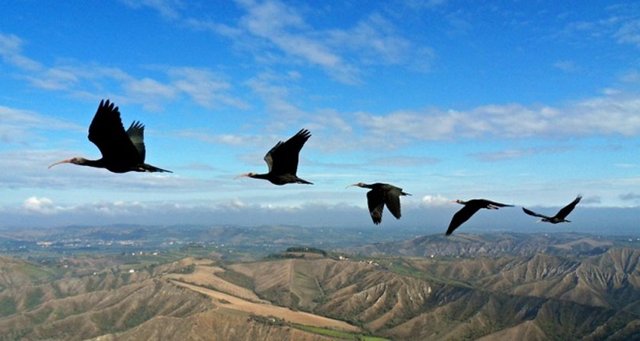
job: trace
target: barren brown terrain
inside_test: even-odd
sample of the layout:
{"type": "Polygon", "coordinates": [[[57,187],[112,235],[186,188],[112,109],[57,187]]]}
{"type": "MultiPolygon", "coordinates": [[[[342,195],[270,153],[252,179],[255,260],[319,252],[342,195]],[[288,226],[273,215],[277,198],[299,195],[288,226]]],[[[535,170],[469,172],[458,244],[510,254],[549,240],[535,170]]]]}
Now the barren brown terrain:
{"type": "MultiPolygon", "coordinates": [[[[68,256],[47,265],[10,257],[0,257],[0,340],[82,340],[181,340],[185,339],[232,340],[377,340],[381,337],[396,340],[522,339],[527,340],[630,340],[640,338],[640,249],[598,239],[540,236],[462,236],[447,240],[436,236],[407,244],[428,257],[329,254],[316,250],[310,254],[301,251],[280,253],[261,260],[229,262],[218,257],[187,257],[168,262],[132,262],[136,257],[104,256],[68,256]],[[448,255],[456,249],[462,256],[448,255]],[[502,248],[501,253],[487,252],[502,248]]],[[[379,244],[359,250],[382,249],[387,247],[379,244]]]]}

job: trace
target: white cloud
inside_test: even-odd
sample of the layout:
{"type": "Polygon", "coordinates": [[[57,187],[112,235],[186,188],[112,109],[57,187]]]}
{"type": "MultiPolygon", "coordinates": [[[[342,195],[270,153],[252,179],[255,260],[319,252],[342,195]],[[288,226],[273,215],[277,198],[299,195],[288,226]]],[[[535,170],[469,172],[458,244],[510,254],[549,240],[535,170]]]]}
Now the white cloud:
{"type": "Polygon", "coordinates": [[[499,137],[514,138],[522,138],[536,136],[569,136],[618,134],[628,136],[640,135],[640,95],[634,93],[616,92],[568,104],[562,107],[538,106],[529,107],[518,104],[494,105],[485,105],[466,111],[442,111],[436,110],[414,111],[398,111],[385,115],[376,115],[365,113],[357,113],[358,121],[364,128],[368,129],[376,136],[396,136],[399,141],[410,139],[427,140],[443,140],[463,138],[499,137]]]}
{"type": "MultiPolygon", "coordinates": [[[[231,23],[225,24],[208,19],[202,19],[192,15],[180,15],[180,7],[169,1],[158,1],[160,5],[146,1],[131,7],[137,8],[142,6],[154,8],[166,18],[165,12],[175,13],[170,18],[179,19],[182,24],[195,30],[205,30],[232,39],[236,46],[253,54],[257,60],[266,63],[289,64],[306,64],[319,67],[335,80],[348,84],[356,84],[361,82],[363,71],[357,64],[356,60],[364,64],[389,65],[397,65],[420,71],[428,70],[435,54],[431,48],[418,44],[398,32],[392,22],[379,13],[365,13],[363,19],[356,21],[352,28],[320,28],[312,26],[304,15],[311,10],[301,11],[298,7],[276,0],[259,1],[247,0],[239,0],[235,3],[246,13],[238,18],[227,18],[231,23]]],[[[430,7],[437,6],[445,2],[437,0],[420,5],[430,7]]]]}
{"type": "Polygon", "coordinates": [[[510,149],[495,152],[491,152],[475,153],[470,155],[480,161],[491,162],[515,159],[537,154],[545,153],[546,154],[558,153],[567,151],[570,148],[566,147],[555,147],[551,148],[547,147],[530,147],[532,148],[510,149]]]}
{"type": "Polygon", "coordinates": [[[451,199],[449,199],[439,194],[435,195],[426,195],[422,197],[422,204],[428,206],[443,206],[451,204],[451,199]]]}
{"type": "Polygon", "coordinates": [[[355,67],[345,62],[340,55],[319,38],[314,37],[314,32],[293,7],[289,7],[278,1],[265,1],[260,3],[252,1],[240,1],[239,4],[247,11],[246,15],[239,20],[239,26],[252,35],[264,39],[289,56],[299,58],[309,63],[323,68],[336,79],[346,83],[355,83],[358,79],[358,72],[355,67]]]}
{"type": "Polygon", "coordinates": [[[614,36],[619,43],[623,43],[635,45],[636,47],[640,47],[640,19],[634,19],[636,20],[631,20],[622,24],[622,26],[615,32],[614,36]]]}
{"type": "Polygon", "coordinates": [[[611,39],[620,44],[628,44],[636,47],[640,47],[640,19],[638,15],[640,8],[637,4],[633,3],[622,4],[613,5],[606,7],[607,15],[598,19],[589,21],[579,21],[569,22],[561,33],[563,36],[578,36],[582,39],[588,37],[595,39],[611,39]]]}
{"type": "Polygon", "coordinates": [[[51,199],[44,197],[39,197],[33,196],[26,199],[23,204],[23,208],[28,211],[33,213],[46,214],[52,214],[58,211],[59,207],[56,207],[51,199]]]}
{"type": "Polygon", "coordinates": [[[622,194],[618,197],[622,200],[627,201],[640,201],[640,193],[628,192],[628,193],[622,194]]]}
{"type": "Polygon", "coordinates": [[[145,108],[153,110],[161,110],[158,103],[162,100],[175,99],[177,95],[177,89],[169,85],[164,84],[156,80],[148,78],[144,78],[140,79],[133,79],[124,84],[123,84],[125,93],[127,93],[128,97],[135,98],[137,102],[141,102],[145,108]]]}
{"type": "Polygon", "coordinates": [[[168,19],[176,19],[180,17],[180,9],[184,7],[183,1],[179,0],[120,0],[125,4],[133,8],[137,8],[146,7],[150,8],[158,12],[162,16],[168,19]]]}
{"type": "Polygon", "coordinates": [[[575,62],[568,60],[558,60],[552,65],[556,68],[566,73],[573,73],[579,71],[579,67],[577,66],[575,62]]]}
{"type": "Polygon", "coordinates": [[[202,106],[210,108],[222,105],[244,109],[250,107],[247,103],[231,96],[227,93],[231,88],[231,84],[224,80],[219,76],[207,69],[188,67],[181,67],[179,68],[171,68],[168,72],[172,79],[172,85],[175,89],[184,93],[191,97],[197,103],[202,106]]]}
{"type": "Polygon", "coordinates": [[[137,103],[150,110],[161,110],[164,103],[176,100],[185,95],[199,105],[207,108],[220,107],[248,108],[248,104],[231,94],[232,85],[210,69],[204,68],[166,66],[151,68],[156,74],[152,76],[137,77],[116,67],[107,67],[97,64],[84,64],[68,60],[58,65],[47,66],[29,58],[22,54],[22,41],[18,36],[0,34],[0,57],[4,62],[18,67],[18,76],[37,88],[49,91],[62,91],[78,97],[97,99],[102,97],[92,93],[104,93],[104,88],[111,89],[111,97],[122,103],[137,103]]]}
{"type": "Polygon", "coordinates": [[[7,143],[28,143],[38,139],[35,130],[49,130],[72,129],[80,129],[80,127],[57,119],[44,116],[33,112],[2,106],[0,106],[0,141],[7,143]]]}
{"type": "Polygon", "coordinates": [[[0,33],[0,56],[6,63],[11,64],[21,69],[32,71],[40,70],[42,67],[39,63],[23,55],[22,50],[23,41],[18,37],[14,35],[0,33]]]}
{"type": "Polygon", "coordinates": [[[272,136],[258,135],[225,134],[212,134],[200,131],[188,130],[182,130],[175,133],[182,138],[195,139],[207,143],[228,145],[235,146],[258,146],[262,145],[267,146],[271,143],[275,144],[277,138],[272,136]]]}
{"type": "Polygon", "coordinates": [[[425,71],[429,69],[430,64],[434,57],[434,53],[430,48],[417,46],[408,39],[401,36],[396,30],[393,24],[380,14],[374,13],[360,21],[351,29],[333,29],[328,32],[330,39],[329,43],[334,46],[336,50],[343,50],[347,49],[353,53],[356,53],[365,64],[400,65],[404,65],[411,66],[415,69],[425,71]]]}

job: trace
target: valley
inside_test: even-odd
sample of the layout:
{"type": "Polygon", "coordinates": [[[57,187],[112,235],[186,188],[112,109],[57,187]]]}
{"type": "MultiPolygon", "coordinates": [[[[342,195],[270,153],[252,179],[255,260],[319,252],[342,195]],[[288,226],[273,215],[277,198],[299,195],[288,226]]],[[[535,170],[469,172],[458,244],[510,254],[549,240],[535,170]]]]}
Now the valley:
{"type": "Polygon", "coordinates": [[[237,259],[205,239],[200,247],[178,243],[163,248],[116,252],[40,249],[36,252],[4,252],[0,259],[0,339],[109,340],[166,339],[190,339],[369,340],[408,340],[513,339],[544,340],[555,339],[628,340],[640,337],[640,247],[636,238],[563,233],[553,234],[527,234],[501,233],[480,235],[460,234],[447,239],[437,234],[402,240],[350,245],[343,243],[328,250],[312,242],[291,245],[265,255],[262,246],[253,252],[250,246],[224,242],[235,250],[244,250],[237,259]]]}

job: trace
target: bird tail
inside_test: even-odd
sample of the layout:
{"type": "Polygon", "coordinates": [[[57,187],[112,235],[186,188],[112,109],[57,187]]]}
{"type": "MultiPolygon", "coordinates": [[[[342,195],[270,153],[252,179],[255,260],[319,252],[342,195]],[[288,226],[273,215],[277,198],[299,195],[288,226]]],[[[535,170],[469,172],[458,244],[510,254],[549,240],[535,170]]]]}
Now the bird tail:
{"type": "Polygon", "coordinates": [[[163,169],[147,164],[143,164],[139,166],[139,171],[144,172],[164,172],[173,173],[172,171],[163,169]]]}

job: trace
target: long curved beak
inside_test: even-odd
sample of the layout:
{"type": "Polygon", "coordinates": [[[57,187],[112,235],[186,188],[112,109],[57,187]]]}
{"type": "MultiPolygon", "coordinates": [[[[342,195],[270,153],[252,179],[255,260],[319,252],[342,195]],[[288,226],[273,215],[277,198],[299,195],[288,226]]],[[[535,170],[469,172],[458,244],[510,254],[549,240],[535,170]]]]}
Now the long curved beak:
{"type": "Polygon", "coordinates": [[[349,185],[348,185],[344,188],[346,189],[350,187],[356,187],[357,185],[357,183],[349,185]]]}
{"type": "Polygon", "coordinates": [[[54,166],[65,163],[71,163],[71,159],[65,159],[67,160],[63,160],[52,164],[48,166],[48,169],[52,168],[54,166]]]}
{"type": "Polygon", "coordinates": [[[234,177],[234,180],[240,178],[245,177],[249,177],[249,173],[242,173],[244,174],[240,174],[234,177]]]}

